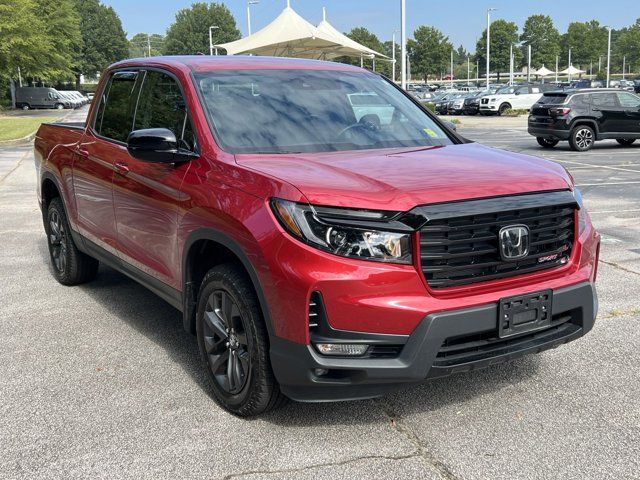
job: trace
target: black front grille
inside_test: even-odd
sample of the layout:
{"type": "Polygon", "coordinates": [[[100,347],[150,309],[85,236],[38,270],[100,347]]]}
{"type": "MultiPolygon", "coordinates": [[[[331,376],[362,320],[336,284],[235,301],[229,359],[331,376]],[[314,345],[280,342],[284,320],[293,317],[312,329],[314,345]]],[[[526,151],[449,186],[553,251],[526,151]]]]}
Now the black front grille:
{"type": "Polygon", "coordinates": [[[483,105],[485,104],[488,104],[489,103],[489,99],[487,98],[483,98],[482,97],[481,102],[483,105]]]}
{"type": "MultiPolygon", "coordinates": [[[[574,223],[575,211],[574,206],[565,204],[479,214],[438,219],[428,221],[420,232],[421,263],[423,272],[428,283],[433,288],[443,288],[517,275],[554,267],[565,264],[570,256],[574,240],[574,223]],[[530,228],[530,248],[527,256],[517,261],[505,261],[500,256],[498,240],[498,232],[504,226],[523,224],[530,228]]],[[[459,208],[464,211],[464,201],[459,208]]]]}

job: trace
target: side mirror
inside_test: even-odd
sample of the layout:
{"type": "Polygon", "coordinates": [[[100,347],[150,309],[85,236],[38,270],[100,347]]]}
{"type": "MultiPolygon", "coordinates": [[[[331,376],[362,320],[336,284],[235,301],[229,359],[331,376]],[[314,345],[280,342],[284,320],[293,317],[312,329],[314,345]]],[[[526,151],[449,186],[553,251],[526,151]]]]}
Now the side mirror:
{"type": "Polygon", "coordinates": [[[195,157],[196,155],[191,152],[185,151],[178,148],[178,142],[175,135],[171,130],[164,128],[151,128],[132,131],[129,135],[127,141],[127,149],[131,156],[144,161],[158,163],[170,163],[183,162],[195,157]]]}

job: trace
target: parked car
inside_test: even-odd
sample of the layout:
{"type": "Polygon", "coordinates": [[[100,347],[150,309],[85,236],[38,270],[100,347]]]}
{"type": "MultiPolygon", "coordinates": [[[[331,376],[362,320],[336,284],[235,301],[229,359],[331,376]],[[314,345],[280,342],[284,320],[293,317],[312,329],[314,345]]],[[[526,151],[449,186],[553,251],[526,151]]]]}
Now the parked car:
{"type": "Polygon", "coordinates": [[[60,95],[60,98],[65,100],[65,108],[73,109],[77,108],[82,105],[81,104],[80,100],[71,94],[67,91],[58,90],[58,94],[60,95]]]}
{"type": "Polygon", "coordinates": [[[545,87],[541,85],[518,85],[514,86],[508,86],[498,90],[492,95],[488,95],[481,98],[480,107],[480,113],[485,115],[496,114],[501,115],[508,109],[528,109],[541,98],[545,87]]]}
{"type": "Polygon", "coordinates": [[[94,97],[94,93],[92,92],[88,92],[87,95],[88,100],[91,101],[92,101],[94,97]]]}
{"type": "Polygon", "coordinates": [[[495,93],[499,88],[497,87],[491,87],[487,90],[479,90],[466,97],[464,100],[463,109],[463,113],[466,115],[476,115],[479,113],[480,101],[482,97],[495,93]]]}
{"type": "Polygon", "coordinates": [[[71,108],[73,102],[59,93],[56,89],[47,87],[18,87],[16,90],[16,107],[25,110],[43,108],[53,108],[58,109],[71,108]]]}
{"type": "Polygon", "coordinates": [[[453,96],[447,105],[447,113],[451,115],[459,115],[464,113],[464,103],[466,98],[470,96],[470,92],[464,92],[457,95],[453,96]]]}
{"type": "Polygon", "coordinates": [[[617,89],[593,89],[570,92],[548,92],[533,106],[528,121],[528,132],[535,137],[541,146],[547,148],[553,147],[561,141],[568,141],[573,150],[584,151],[591,149],[596,141],[607,139],[615,139],[621,146],[630,146],[640,137],[640,96],[617,89]]]}
{"type": "MultiPolygon", "coordinates": [[[[597,306],[595,286],[599,239],[570,176],[562,166],[543,159],[486,147],[463,139],[389,80],[360,68],[339,63],[283,58],[219,56],[181,56],[126,60],[113,65],[102,76],[85,124],[42,124],[34,143],[38,193],[54,277],[63,285],[77,285],[95,278],[100,261],[142,283],[181,312],[184,327],[195,335],[215,399],[227,410],[242,416],[255,415],[278,406],[284,397],[307,401],[327,401],[377,397],[403,384],[475,369],[559,346],[586,334],[594,325],[597,306]],[[348,96],[363,92],[380,97],[369,113],[356,111],[348,96]],[[375,120],[379,103],[394,108],[389,126],[375,120]]],[[[83,335],[93,334],[89,323],[83,335]]]]}

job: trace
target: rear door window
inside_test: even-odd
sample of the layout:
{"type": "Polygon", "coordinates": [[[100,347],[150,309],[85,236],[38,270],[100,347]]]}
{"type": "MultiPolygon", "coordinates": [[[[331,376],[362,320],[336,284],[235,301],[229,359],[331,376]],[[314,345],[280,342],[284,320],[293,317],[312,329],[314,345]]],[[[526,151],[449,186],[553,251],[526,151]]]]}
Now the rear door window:
{"type": "Polygon", "coordinates": [[[571,104],[576,107],[587,108],[589,107],[590,103],[590,98],[591,96],[587,94],[578,94],[580,95],[575,95],[571,100],[571,104]]]}
{"type": "Polygon", "coordinates": [[[135,118],[134,130],[154,128],[167,128],[175,134],[181,148],[191,151],[196,151],[196,138],[188,114],[185,101],[177,81],[167,74],[156,71],[147,71],[138,102],[138,106],[135,118]]]}
{"type": "Polygon", "coordinates": [[[619,108],[616,93],[609,92],[607,93],[596,93],[592,95],[592,105],[597,108],[604,109],[602,108],[611,109],[615,109],[619,108]]]}
{"type": "Polygon", "coordinates": [[[139,85],[138,77],[140,77],[139,72],[116,72],[111,78],[103,94],[96,117],[95,126],[95,131],[100,135],[109,139],[125,143],[132,129],[135,106],[139,85]]]}

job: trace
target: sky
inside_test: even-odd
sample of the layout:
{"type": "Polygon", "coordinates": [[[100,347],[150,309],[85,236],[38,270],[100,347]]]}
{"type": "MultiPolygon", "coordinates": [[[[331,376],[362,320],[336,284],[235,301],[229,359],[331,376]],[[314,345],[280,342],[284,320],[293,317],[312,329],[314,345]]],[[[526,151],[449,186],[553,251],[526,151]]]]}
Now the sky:
{"type": "MultiPolygon", "coordinates": [[[[528,15],[540,13],[550,15],[562,34],[570,22],[597,19],[600,23],[617,29],[630,25],[640,16],[640,0],[439,0],[406,0],[408,36],[420,25],[431,25],[441,30],[456,47],[461,44],[468,50],[473,51],[477,40],[486,26],[486,11],[488,7],[498,8],[492,15],[492,19],[500,18],[517,23],[520,29],[528,15]]],[[[375,33],[382,41],[390,40],[394,30],[400,30],[400,0],[291,0],[291,6],[306,19],[317,25],[322,19],[322,7],[327,7],[327,19],[340,31],[347,32],[354,27],[363,26],[375,33]]],[[[102,0],[104,4],[111,5],[119,15],[129,38],[138,33],[164,33],[169,25],[173,22],[176,11],[192,4],[192,0],[159,1],[155,0],[102,0]]],[[[259,4],[251,6],[252,31],[257,31],[275,18],[286,5],[286,0],[260,0],[259,4]]],[[[225,3],[234,15],[243,36],[247,34],[247,0],[227,0],[220,3],[225,3]]],[[[396,37],[399,42],[399,32],[396,37]]]]}

